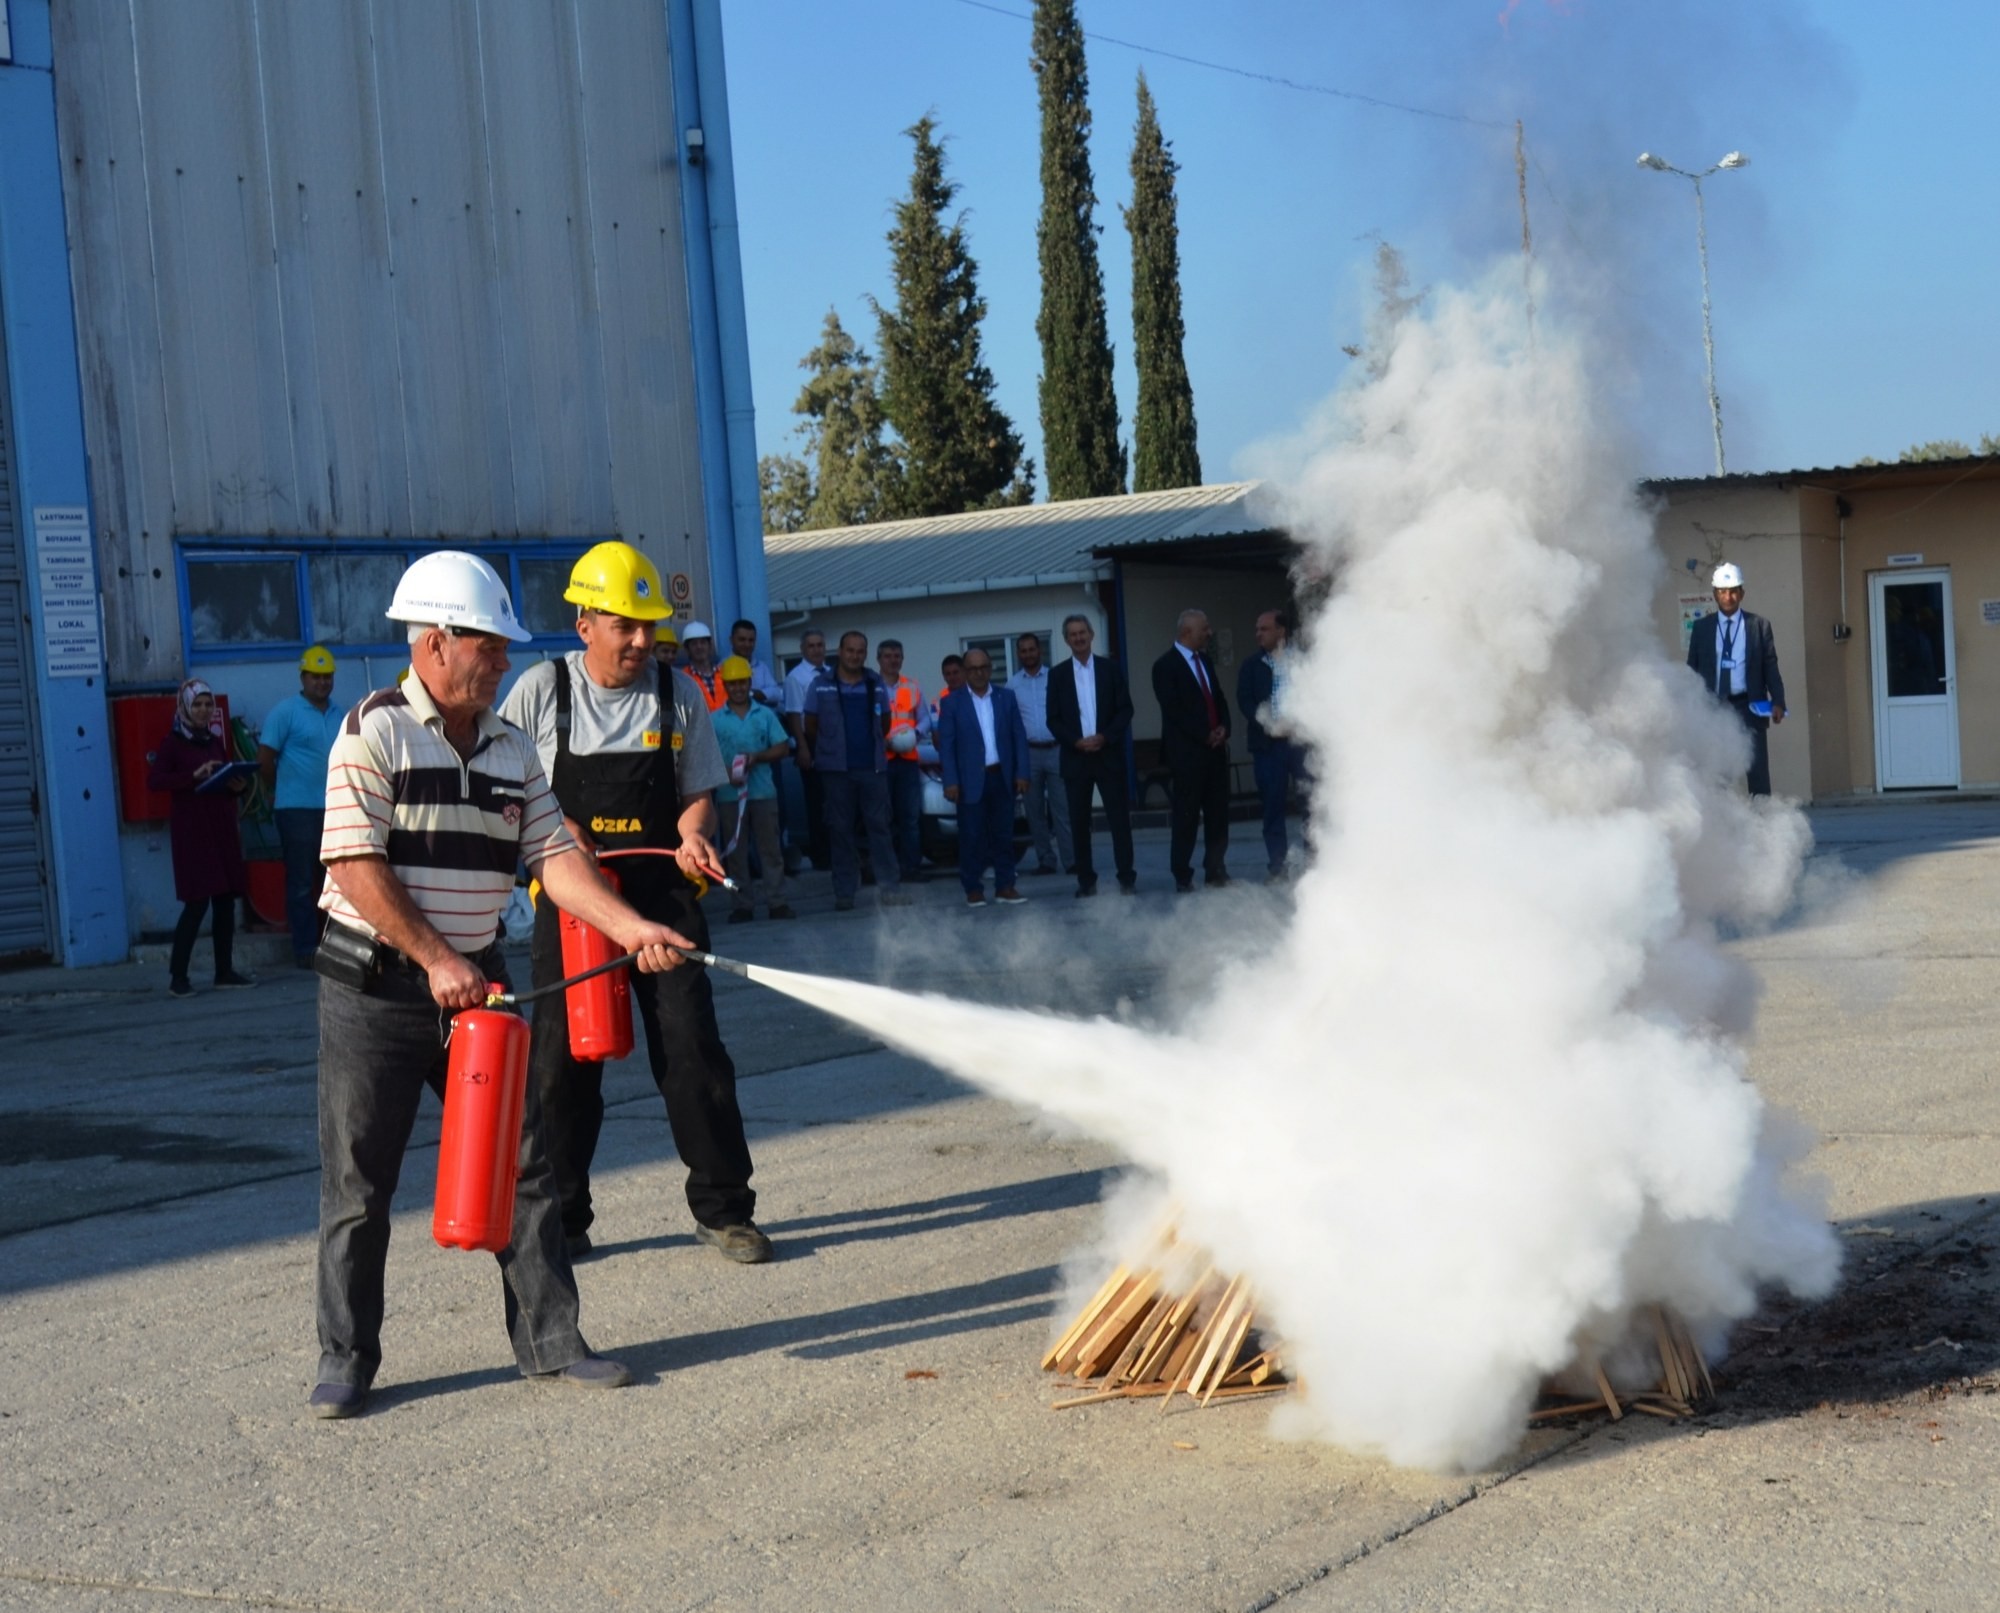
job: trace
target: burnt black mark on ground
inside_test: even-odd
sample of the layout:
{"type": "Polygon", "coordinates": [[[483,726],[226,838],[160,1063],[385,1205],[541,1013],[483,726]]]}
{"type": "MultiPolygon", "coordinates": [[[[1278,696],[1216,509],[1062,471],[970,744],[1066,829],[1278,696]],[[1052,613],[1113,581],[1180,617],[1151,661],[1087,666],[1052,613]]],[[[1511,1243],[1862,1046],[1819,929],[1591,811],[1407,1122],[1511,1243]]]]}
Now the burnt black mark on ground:
{"type": "Polygon", "coordinates": [[[1924,1244],[1915,1236],[1882,1240],[1876,1248],[1850,1252],[1850,1269],[1841,1290],[1817,1305],[1776,1297],[1736,1333],[1732,1353],[1714,1372],[1721,1411],[1753,1418],[1849,1411],[1912,1399],[1935,1401],[1957,1394],[2000,1394],[2000,1206],[1924,1244]]]}
{"type": "Polygon", "coordinates": [[[0,1127],[0,1167],[107,1157],[121,1162],[193,1166],[224,1164],[263,1164],[293,1161],[295,1152],[259,1143],[233,1141],[204,1133],[166,1129],[131,1120],[98,1120],[60,1111],[11,1113],[0,1127]]]}

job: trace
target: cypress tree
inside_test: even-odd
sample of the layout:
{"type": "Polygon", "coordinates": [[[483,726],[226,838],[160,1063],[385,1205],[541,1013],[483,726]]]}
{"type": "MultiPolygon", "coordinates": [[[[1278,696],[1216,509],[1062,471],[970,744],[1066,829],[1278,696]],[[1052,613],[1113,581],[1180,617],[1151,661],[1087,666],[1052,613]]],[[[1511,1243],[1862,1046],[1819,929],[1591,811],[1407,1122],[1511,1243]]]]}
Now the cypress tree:
{"type": "Polygon", "coordinates": [[[1186,370],[1179,267],[1175,160],[1159,129],[1154,102],[1142,70],[1138,78],[1138,116],[1131,162],[1133,200],[1123,215],[1133,243],[1132,305],[1138,386],[1133,464],[1133,492],[1201,485],[1201,476],[1191,384],[1186,370]]]}
{"type": "Polygon", "coordinates": [[[1043,368],[1039,389],[1045,472],[1051,501],[1123,493],[1127,458],[1119,438],[1112,356],[1093,216],[1095,201],[1087,144],[1090,126],[1083,35],[1072,0],[1035,0],[1030,61],[1040,89],[1043,205],[1037,233],[1043,296],[1037,321],[1043,368]]]}
{"type": "Polygon", "coordinates": [[[909,192],[897,206],[888,238],[896,305],[892,310],[872,301],[878,322],[882,409],[901,441],[901,473],[892,514],[911,516],[957,513],[985,505],[1014,485],[1024,448],[1009,419],[993,400],[994,381],[980,354],[980,326],[987,308],[977,289],[977,266],[968,249],[963,216],[945,217],[960,188],[947,177],[933,119],[926,115],[907,131],[916,148],[909,192]]]}
{"type": "Polygon", "coordinates": [[[816,475],[802,524],[806,529],[860,524],[883,517],[894,507],[898,482],[895,454],[883,441],[884,414],[877,390],[877,372],[866,351],[846,332],[834,310],[828,309],[819,344],[799,362],[811,374],[791,407],[806,419],[803,429],[813,456],[816,475]]]}

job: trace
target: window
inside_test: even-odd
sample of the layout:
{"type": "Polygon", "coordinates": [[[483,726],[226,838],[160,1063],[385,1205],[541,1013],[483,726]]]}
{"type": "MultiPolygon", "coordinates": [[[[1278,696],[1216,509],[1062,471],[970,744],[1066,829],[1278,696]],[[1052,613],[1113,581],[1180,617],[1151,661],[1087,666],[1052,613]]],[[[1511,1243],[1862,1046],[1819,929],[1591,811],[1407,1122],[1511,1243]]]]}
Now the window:
{"type": "MultiPolygon", "coordinates": [[[[411,562],[438,546],[316,540],[284,543],[212,539],[178,550],[185,615],[183,639],[189,658],[247,660],[283,658],[315,642],[350,651],[400,650],[406,639],[401,627],[385,617],[399,579],[411,562]]],[[[511,549],[483,544],[474,549],[493,565],[507,584],[523,624],[549,647],[572,640],[576,610],[561,598],[575,560],[595,539],[581,538],[562,543],[543,542],[511,549]]]]}
{"type": "Polygon", "coordinates": [[[364,552],[360,553],[330,552],[306,557],[307,582],[313,641],[346,645],[368,645],[385,640],[393,634],[385,614],[406,563],[401,553],[364,552]]]}
{"type": "Polygon", "coordinates": [[[1018,671],[1020,664],[1015,648],[1021,632],[1034,632],[1042,645],[1044,666],[1050,664],[1051,634],[1044,630],[1025,629],[1003,635],[988,635],[968,638],[961,640],[961,654],[977,647],[988,653],[993,665],[993,683],[1005,684],[1012,673],[1018,671]]]}
{"type": "Polygon", "coordinates": [[[522,557],[517,560],[518,582],[514,589],[516,608],[524,626],[537,636],[573,633],[579,607],[563,599],[576,556],[559,557],[522,557]]]}
{"type": "Polygon", "coordinates": [[[209,554],[188,557],[186,565],[189,643],[195,650],[239,646],[295,645],[301,642],[301,612],[295,555],[226,557],[209,554]]]}

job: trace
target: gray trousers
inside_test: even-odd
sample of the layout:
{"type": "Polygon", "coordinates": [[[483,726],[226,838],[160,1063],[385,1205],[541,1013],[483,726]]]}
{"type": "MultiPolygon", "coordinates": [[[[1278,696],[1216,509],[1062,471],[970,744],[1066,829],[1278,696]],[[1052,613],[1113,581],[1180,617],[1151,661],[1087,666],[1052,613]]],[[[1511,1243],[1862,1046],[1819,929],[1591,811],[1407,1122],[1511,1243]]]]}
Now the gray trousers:
{"type": "Polygon", "coordinates": [[[1039,868],[1054,871],[1074,864],[1069,854],[1072,843],[1067,788],[1060,774],[1060,748],[1030,746],[1030,779],[1026,802],[1027,816],[1039,868]]]}
{"type": "MultiPolygon", "coordinates": [[[[403,965],[384,976],[379,994],[366,995],[323,978],[319,982],[318,1132],[321,1161],[317,1318],[321,1353],[317,1381],[369,1386],[379,1368],[391,1202],[425,1085],[442,1095],[449,1055],[443,1037],[450,1017],[435,1005],[422,972],[403,965]]],[[[589,1353],[578,1327],[579,1297],[564,1242],[551,1165],[544,1145],[540,1101],[531,1080],[526,1095],[511,1243],[495,1256],[502,1276],[504,1320],[520,1369],[527,1376],[560,1371],[589,1353]]],[[[496,947],[474,960],[490,980],[505,981],[505,963],[496,947]]]]}
{"type": "Polygon", "coordinates": [[[783,863],[779,848],[779,803],[776,798],[753,800],[741,795],[735,803],[721,803],[723,843],[735,836],[737,844],[725,860],[725,868],[738,887],[732,898],[733,911],[753,911],[759,897],[768,907],[783,903],[783,863]],[[753,841],[763,870],[762,877],[753,891],[749,862],[753,841]],[[747,809],[749,821],[737,835],[736,815],[747,809]]]}

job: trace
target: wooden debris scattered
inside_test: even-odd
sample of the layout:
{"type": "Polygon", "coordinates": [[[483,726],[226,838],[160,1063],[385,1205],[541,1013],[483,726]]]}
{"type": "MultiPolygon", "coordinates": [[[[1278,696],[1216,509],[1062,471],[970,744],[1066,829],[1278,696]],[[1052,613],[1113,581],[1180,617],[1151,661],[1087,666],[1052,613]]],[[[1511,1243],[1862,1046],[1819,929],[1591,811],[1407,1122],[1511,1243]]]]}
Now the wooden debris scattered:
{"type": "Polygon", "coordinates": [[[1544,1405],[1529,1414],[1529,1423],[1604,1413],[1616,1421],[1629,1409],[1676,1421],[1693,1415],[1700,1402],[1714,1397],[1715,1391],[1704,1360],[1684,1322],[1667,1307],[1655,1305],[1648,1314],[1661,1372],[1655,1388],[1618,1397],[1597,1358],[1586,1355],[1579,1368],[1596,1386],[1597,1398],[1579,1401],[1573,1392],[1552,1386],[1544,1391],[1543,1400],[1562,1397],[1558,1403],[1544,1405]]]}
{"type": "Polygon", "coordinates": [[[1041,1365],[1094,1392],[1053,1403],[1057,1410],[1127,1399],[1160,1398],[1163,1412],[1183,1391],[1198,1404],[1278,1393],[1290,1387],[1277,1350],[1256,1336],[1254,1294],[1244,1278],[1225,1279],[1210,1266],[1189,1261],[1169,1230],[1159,1237],[1149,1259],[1116,1269],[1044,1356],[1041,1365]],[[1175,1269],[1199,1273],[1179,1292],[1166,1274],[1175,1269]]]}

